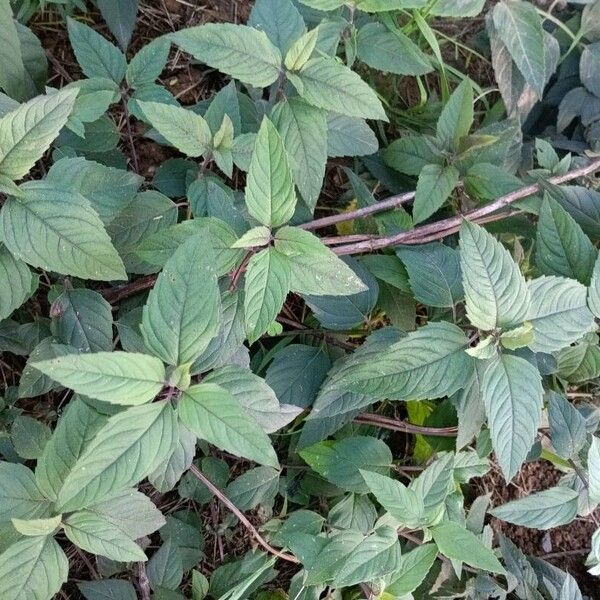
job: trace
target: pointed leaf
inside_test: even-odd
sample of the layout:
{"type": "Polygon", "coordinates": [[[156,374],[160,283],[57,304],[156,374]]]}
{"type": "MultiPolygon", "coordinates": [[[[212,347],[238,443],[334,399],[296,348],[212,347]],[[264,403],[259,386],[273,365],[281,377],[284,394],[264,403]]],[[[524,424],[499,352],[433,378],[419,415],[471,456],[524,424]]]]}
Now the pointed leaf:
{"type": "Polygon", "coordinates": [[[0,243],[0,280],[7,283],[0,288],[0,321],[8,317],[28,299],[34,288],[35,279],[26,263],[15,258],[8,250],[5,246],[0,243]]]}
{"type": "Polygon", "coordinates": [[[426,219],[437,211],[445,202],[451,194],[459,180],[459,173],[457,169],[451,165],[443,167],[434,163],[433,165],[426,165],[421,172],[418,179],[413,211],[413,219],[415,224],[420,222],[426,219]]]}
{"type": "Polygon", "coordinates": [[[165,371],[162,362],[158,359],[148,355],[115,351],[117,352],[102,352],[78,355],[74,354],[35,363],[34,367],[63,385],[72,389],[78,393],[110,403],[132,405],[145,403],[155,397],[163,387],[165,379],[165,371]]]}

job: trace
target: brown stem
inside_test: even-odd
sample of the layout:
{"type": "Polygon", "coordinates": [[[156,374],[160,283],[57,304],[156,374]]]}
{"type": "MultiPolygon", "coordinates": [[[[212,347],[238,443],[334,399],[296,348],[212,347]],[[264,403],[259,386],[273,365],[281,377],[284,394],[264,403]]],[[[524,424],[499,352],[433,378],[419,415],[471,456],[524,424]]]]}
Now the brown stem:
{"type": "MultiPolygon", "coordinates": [[[[336,254],[343,255],[354,254],[373,251],[387,247],[401,244],[420,243],[434,239],[439,239],[454,232],[459,229],[463,219],[478,222],[499,210],[519,200],[532,195],[540,191],[542,184],[531,184],[500,197],[490,203],[463,214],[448,218],[428,224],[391,236],[384,236],[357,243],[335,247],[336,254]]],[[[600,170],[600,159],[596,159],[585,166],[568,172],[562,175],[549,178],[547,182],[556,185],[581,177],[588,175],[600,170]]]]}
{"type": "Polygon", "coordinates": [[[101,290],[99,291],[109,303],[116,304],[122,300],[134,295],[145,291],[153,287],[157,277],[156,275],[150,275],[138,279],[132,282],[118,286],[101,290]]]}
{"type": "Polygon", "coordinates": [[[281,559],[294,564],[300,564],[300,561],[294,556],[278,550],[273,547],[262,537],[258,531],[246,517],[231,501],[222,491],[218,488],[193,464],[190,468],[190,472],[210,490],[238,519],[246,528],[254,538],[258,544],[262,546],[269,553],[281,559]]]}
{"type": "Polygon", "coordinates": [[[379,201],[372,205],[355,210],[317,219],[298,226],[306,230],[313,230],[323,228],[337,223],[351,220],[367,216],[379,212],[397,207],[408,202],[413,199],[415,195],[415,190],[401,194],[392,196],[386,199],[379,201]]]}
{"type": "Polygon", "coordinates": [[[150,600],[151,596],[151,592],[149,580],[147,576],[146,570],[144,562],[137,562],[138,578],[138,586],[141,600],[150,600]]]}
{"type": "Polygon", "coordinates": [[[369,413],[364,413],[354,418],[354,421],[358,423],[377,426],[385,429],[410,433],[434,436],[443,437],[455,437],[458,431],[458,427],[446,427],[440,428],[421,426],[412,424],[399,420],[385,417],[380,415],[369,413]]]}

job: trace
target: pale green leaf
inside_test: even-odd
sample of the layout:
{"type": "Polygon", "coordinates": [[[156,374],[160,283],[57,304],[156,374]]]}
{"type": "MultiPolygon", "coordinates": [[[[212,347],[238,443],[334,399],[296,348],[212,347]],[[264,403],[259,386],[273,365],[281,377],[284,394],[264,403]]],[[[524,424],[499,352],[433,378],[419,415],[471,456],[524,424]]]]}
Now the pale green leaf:
{"type": "Polygon", "coordinates": [[[245,192],[246,196],[246,202],[249,214],[265,226],[279,226],[285,224],[293,215],[296,204],[296,198],[292,173],[285,148],[281,136],[271,121],[265,117],[257,135],[248,173],[245,192]]]}
{"type": "Polygon", "coordinates": [[[589,285],[597,255],[597,251],[590,240],[585,234],[577,223],[557,201],[547,196],[542,203],[540,209],[536,240],[536,263],[541,272],[546,275],[556,275],[578,280],[585,285],[589,285]]]}
{"type": "Polygon", "coordinates": [[[1,0],[0,5],[0,21],[3,25],[0,31],[0,57],[3,67],[0,73],[0,87],[9,96],[18,100],[25,100],[29,95],[27,76],[16,22],[13,18],[13,10],[9,0],[1,0]]]}
{"type": "Polygon", "coordinates": [[[493,22],[499,36],[522,75],[536,93],[538,98],[542,98],[546,79],[546,56],[544,50],[544,32],[541,19],[532,3],[519,0],[501,1],[494,6],[492,13],[493,22]]]}
{"type": "Polygon", "coordinates": [[[166,492],[173,489],[183,474],[190,466],[193,460],[196,449],[196,436],[180,423],[178,429],[178,435],[176,444],[170,455],[149,475],[149,480],[155,488],[162,492],[166,492]]]}
{"type": "Polygon", "coordinates": [[[28,267],[24,262],[17,259],[9,252],[5,246],[0,243],[0,280],[6,283],[0,287],[0,321],[10,316],[13,311],[21,306],[30,296],[34,287],[35,278],[28,267]]]}
{"type": "Polygon", "coordinates": [[[425,509],[422,497],[415,491],[405,486],[401,482],[377,473],[362,470],[361,474],[369,489],[383,507],[401,526],[413,529],[421,527],[425,524],[425,509]]]}
{"type": "Polygon", "coordinates": [[[307,62],[297,74],[298,82],[298,92],[306,101],[315,106],[353,117],[358,117],[388,121],[383,106],[375,93],[357,74],[341,63],[334,59],[328,58],[314,58],[307,62]]]}
{"type": "Polygon", "coordinates": [[[431,529],[431,534],[441,553],[449,558],[460,561],[477,568],[494,573],[504,574],[505,572],[502,566],[492,551],[485,546],[483,544],[478,537],[458,524],[458,523],[447,521],[431,529]]]}
{"type": "Polygon", "coordinates": [[[343,369],[336,376],[335,387],[365,394],[373,398],[390,398],[407,400],[436,398],[452,394],[466,384],[473,366],[473,359],[463,351],[467,346],[467,338],[457,326],[443,322],[432,322],[412,333],[375,356],[370,356],[343,369]]]}
{"type": "Polygon", "coordinates": [[[508,251],[490,234],[481,227],[465,220],[461,226],[460,237],[461,267],[466,301],[467,315],[472,324],[480,329],[488,331],[498,328],[510,328],[520,324],[527,319],[530,306],[530,295],[524,278],[508,251]]]}
{"type": "Polygon", "coordinates": [[[314,210],[322,186],[327,158],[327,147],[328,143],[327,124],[324,111],[314,107],[297,98],[291,98],[286,101],[278,103],[274,108],[271,116],[273,123],[279,132],[288,155],[294,181],[304,201],[310,209],[314,210]]]}
{"type": "Polygon", "coordinates": [[[257,0],[253,6],[247,23],[257,29],[264,31],[275,46],[285,55],[292,45],[306,30],[304,20],[296,5],[290,0],[257,0]]]}
{"type": "Polygon", "coordinates": [[[507,481],[517,473],[534,443],[541,417],[543,394],[540,374],[532,364],[519,356],[503,355],[489,364],[482,378],[481,391],[486,408],[493,446],[500,466],[507,481]]]}
{"type": "Polygon", "coordinates": [[[548,418],[550,429],[550,435],[554,449],[559,456],[563,458],[574,458],[585,442],[587,433],[585,419],[581,412],[563,396],[551,390],[548,394],[548,418]]]}
{"type": "Polygon", "coordinates": [[[13,544],[0,555],[0,597],[10,600],[51,600],[67,580],[69,568],[68,560],[65,554],[56,541],[51,536],[37,536],[35,537],[25,537],[13,544]]]}
{"type": "Polygon", "coordinates": [[[1,461],[0,466],[0,522],[4,523],[13,518],[28,518],[45,517],[49,515],[50,504],[36,484],[34,474],[24,465],[1,461]]]}
{"type": "Polygon", "coordinates": [[[137,101],[145,117],[158,132],[163,137],[173,146],[188,156],[193,157],[198,157],[206,153],[211,144],[212,136],[209,126],[203,117],[190,110],[180,107],[157,102],[149,102],[137,101]]]}
{"type": "Polygon", "coordinates": [[[590,309],[596,318],[600,318],[600,257],[598,257],[595,262],[587,297],[587,302],[590,309]]]}
{"type": "Polygon", "coordinates": [[[112,329],[113,323],[111,306],[98,292],[82,288],[67,289],[52,303],[50,313],[52,317],[51,330],[53,334],[59,341],[76,349],[80,352],[89,352],[110,351],[112,347],[112,329]]]}
{"type": "Polygon", "coordinates": [[[117,492],[136,484],[151,473],[156,467],[170,452],[176,440],[176,415],[169,402],[157,402],[150,404],[129,408],[111,417],[87,446],[66,477],[58,495],[56,507],[66,512],[89,507],[117,492]]]}
{"type": "Polygon", "coordinates": [[[21,179],[43,155],[65,124],[73,108],[78,90],[68,89],[51,94],[36,97],[20,106],[0,119],[0,174],[14,180],[21,179]]]}
{"type": "Polygon", "coordinates": [[[459,140],[467,135],[473,123],[474,117],[473,103],[474,103],[472,83],[467,76],[454,91],[445,105],[438,120],[436,131],[439,142],[447,149],[457,149],[459,140]]]}
{"type": "Polygon", "coordinates": [[[419,176],[417,183],[416,192],[413,209],[413,219],[415,224],[420,222],[426,219],[436,212],[446,201],[456,186],[460,175],[457,169],[451,165],[443,167],[436,164],[432,164],[424,167],[419,176]]]}
{"type": "Polygon", "coordinates": [[[297,71],[309,60],[316,46],[319,33],[318,27],[306,33],[296,40],[285,55],[284,63],[286,68],[291,71],[297,71]]]}
{"type": "Polygon", "coordinates": [[[288,258],[273,248],[268,248],[258,253],[253,255],[248,264],[245,277],[244,311],[246,332],[250,343],[256,341],[276,318],[282,307],[290,288],[290,264],[288,258]]]}
{"type": "Polygon", "coordinates": [[[589,492],[590,501],[600,505],[600,439],[593,435],[591,444],[588,453],[589,492]]]}
{"type": "Polygon", "coordinates": [[[51,434],[50,428],[44,423],[32,417],[25,415],[18,415],[13,422],[11,430],[11,440],[15,450],[20,457],[27,459],[36,459],[40,457],[51,434]]]}
{"type": "Polygon", "coordinates": [[[70,42],[78,62],[84,74],[89,78],[100,77],[111,79],[117,84],[121,83],[125,75],[127,64],[125,55],[116,47],[105,38],[90,27],[69,17],[67,17],[67,26],[70,42]]]}
{"type": "Polygon", "coordinates": [[[432,67],[427,57],[415,43],[398,29],[391,31],[382,24],[373,22],[365,25],[358,30],[357,39],[357,57],[371,67],[379,70],[400,75],[423,75],[431,71],[432,67]]]}
{"type": "Polygon", "coordinates": [[[570,345],[587,333],[595,329],[594,316],[587,307],[586,301],[587,289],[577,281],[560,277],[546,276],[535,279],[528,282],[529,291],[531,296],[531,307],[525,319],[533,324],[534,332],[534,341],[528,346],[535,352],[553,352],[570,345]]]}
{"type": "Polygon", "coordinates": [[[100,400],[115,404],[135,405],[147,402],[155,397],[163,387],[165,376],[164,366],[160,360],[148,355],[117,351],[113,352],[102,352],[78,355],[74,354],[35,363],[35,368],[67,387],[78,393],[100,400]]]}
{"type": "Polygon", "coordinates": [[[264,465],[278,468],[277,457],[268,437],[256,422],[248,416],[229,392],[214,383],[204,383],[191,387],[183,393],[179,405],[179,415],[184,424],[199,437],[220,448],[236,455],[244,457],[264,465]]]}
{"type": "Polygon", "coordinates": [[[361,471],[387,474],[392,461],[392,455],[390,450],[384,442],[373,437],[361,436],[354,436],[335,441],[323,441],[302,450],[299,453],[303,460],[309,464],[313,470],[335,485],[345,490],[355,492],[366,492],[370,488],[365,483],[361,471]]]}
{"type": "Polygon", "coordinates": [[[170,365],[179,365],[193,361],[205,350],[211,339],[217,335],[220,323],[220,293],[218,288],[212,249],[208,241],[204,236],[196,235],[180,245],[166,264],[149,296],[144,309],[142,324],[142,333],[148,350],[170,365]]]}
{"type": "Polygon", "coordinates": [[[250,248],[263,247],[268,245],[271,239],[271,231],[268,227],[261,225],[262,226],[253,227],[242,235],[232,246],[232,248],[250,248]]]}
{"type": "Polygon", "coordinates": [[[50,535],[54,533],[62,522],[62,515],[57,515],[57,516],[41,519],[19,519],[15,518],[11,519],[12,524],[19,533],[25,536],[30,537],[50,535]]]}
{"type": "Polygon", "coordinates": [[[289,258],[291,269],[290,290],[302,294],[342,296],[358,293],[367,290],[366,286],[346,264],[340,259],[314,235],[307,231],[292,227],[283,227],[275,235],[275,248],[289,258]]]}
{"type": "Polygon", "coordinates": [[[525,322],[523,325],[506,331],[501,334],[500,339],[502,346],[510,350],[515,350],[522,347],[527,346],[533,341],[534,336],[533,325],[529,322],[525,322]]]}
{"type": "Polygon", "coordinates": [[[127,66],[126,77],[128,84],[133,87],[141,87],[145,85],[152,84],[158,77],[164,68],[168,58],[170,48],[170,44],[169,40],[163,37],[159,37],[146,44],[136,53],[127,66]]]}
{"type": "Polygon", "coordinates": [[[530,528],[544,530],[570,523],[575,517],[577,513],[577,506],[578,492],[567,487],[557,486],[509,502],[488,511],[495,517],[513,524],[530,528]]]}
{"type": "Polygon", "coordinates": [[[412,592],[419,587],[429,572],[437,556],[438,549],[435,544],[430,543],[418,546],[409,552],[402,555],[397,571],[392,574],[390,583],[385,587],[385,593],[398,597],[402,597],[412,592]]]}
{"type": "Polygon", "coordinates": [[[591,343],[587,343],[585,340],[576,345],[564,348],[558,353],[557,357],[558,375],[570,383],[579,383],[594,379],[600,375],[600,348],[597,344],[597,338],[591,343]]]}
{"type": "Polygon", "coordinates": [[[280,51],[269,40],[265,32],[246,26],[227,23],[211,23],[182,30],[170,35],[171,40],[200,61],[247,84],[257,87],[266,87],[276,81],[279,76],[282,59],[280,51]]]}
{"type": "Polygon", "coordinates": [[[31,181],[22,185],[20,189],[25,192],[25,196],[19,199],[11,197],[5,203],[0,214],[0,233],[6,245],[13,255],[36,267],[82,278],[108,281],[126,279],[123,263],[112,244],[100,219],[83,196],[76,192],[65,191],[43,181],[31,181]]]}
{"type": "Polygon", "coordinates": [[[338,114],[330,111],[327,115],[327,156],[332,157],[355,156],[363,156],[370,155],[378,151],[379,144],[377,138],[372,130],[364,119],[338,114]]]}
{"type": "Polygon", "coordinates": [[[48,498],[55,500],[60,489],[66,477],[84,450],[98,431],[106,423],[106,418],[90,406],[81,397],[74,397],[61,417],[37,464],[35,472],[35,479],[39,487],[48,498]]]}
{"type": "Polygon", "coordinates": [[[112,523],[104,519],[95,513],[87,511],[80,511],[70,515],[64,522],[64,532],[68,539],[78,547],[93,554],[103,556],[112,560],[124,562],[139,561],[146,561],[146,556],[141,547],[132,540],[119,528],[112,523]]]}

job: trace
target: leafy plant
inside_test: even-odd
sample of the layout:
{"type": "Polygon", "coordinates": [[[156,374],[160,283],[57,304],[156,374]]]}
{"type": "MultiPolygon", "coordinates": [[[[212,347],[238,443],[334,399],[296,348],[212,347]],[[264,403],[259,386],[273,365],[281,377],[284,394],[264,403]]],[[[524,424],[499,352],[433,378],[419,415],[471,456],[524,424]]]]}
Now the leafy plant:
{"type": "Polygon", "coordinates": [[[281,596],[295,600],[356,593],[378,599],[447,597],[578,600],[586,582],[514,545],[499,523],[545,531],[580,520],[591,525],[586,565],[592,577],[600,576],[600,454],[598,405],[600,290],[600,195],[594,188],[600,160],[585,151],[597,145],[597,2],[550,13],[522,0],[501,0],[485,13],[486,40],[477,49],[444,33],[443,22],[482,15],[483,0],[256,0],[246,24],[222,22],[176,27],[130,52],[145,6],[134,2],[96,2],[115,44],[94,27],[96,13],[75,2],[59,11],[83,79],[47,81],[45,53],[35,33],[35,3],[0,1],[0,342],[3,387],[0,404],[0,597],[10,600],[51,597],[236,599],[281,596]],[[193,105],[165,85],[182,56],[204,75],[217,81],[193,105]],[[510,496],[498,490],[521,478],[529,467],[561,471],[552,486],[510,496]],[[446,45],[493,66],[495,83],[446,61],[446,45]],[[161,148],[161,160],[148,169],[142,147],[161,148]],[[570,139],[558,137],[577,118],[570,139]],[[480,480],[496,488],[485,495],[480,480]]]}

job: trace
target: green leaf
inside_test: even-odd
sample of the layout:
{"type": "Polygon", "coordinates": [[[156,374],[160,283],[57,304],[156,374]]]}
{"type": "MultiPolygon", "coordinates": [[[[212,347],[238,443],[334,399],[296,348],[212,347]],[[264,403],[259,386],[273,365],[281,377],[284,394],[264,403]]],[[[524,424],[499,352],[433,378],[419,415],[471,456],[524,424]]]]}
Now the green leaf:
{"type": "Polygon", "coordinates": [[[463,562],[473,567],[494,573],[503,574],[506,572],[492,551],[483,545],[479,538],[469,531],[465,529],[457,523],[448,521],[441,524],[431,529],[431,534],[441,553],[449,558],[463,562]]]}
{"type": "Polygon", "coordinates": [[[362,156],[370,155],[377,152],[379,145],[378,141],[372,130],[364,119],[338,114],[330,111],[327,115],[327,153],[328,157],[362,156]]]}
{"type": "Polygon", "coordinates": [[[466,301],[467,315],[472,324],[480,329],[488,331],[498,328],[510,328],[520,324],[527,318],[530,305],[530,295],[524,278],[508,251],[490,234],[481,227],[465,220],[461,226],[460,237],[461,267],[466,301]]]}
{"type": "Polygon", "coordinates": [[[544,32],[541,20],[532,4],[519,0],[501,1],[494,6],[492,13],[493,23],[499,36],[525,80],[534,90],[540,99],[543,95],[546,79],[546,58],[544,50],[544,32]]]}
{"type": "Polygon", "coordinates": [[[293,405],[303,408],[310,406],[314,400],[331,366],[327,352],[325,348],[298,344],[291,344],[278,351],[268,368],[265,377],[265,381],[274,391],[280,403],[293,405]]]}
{"type": "Polygon", "coordinates": [[[296,204],[296,198],[292,173],[282,139],[272,122],[266,116],[262,122],[256,140],[247,178],[245,193],[248,212],[263,225],[272,226],[279,226],[285,224],[293,215],[296,204]]]}
{"type": "Polygon", "coordinates": [[[529,291],[531,296],[531,307],[525,320],[532,322],[534,330],[534,341],[528,346],[535,352],[551,352],[556,351],[573,343],[587,333],[595,329],[594,316],[586,306],[586,287],[576,281],[560,277],[538,277],[528,282],[529,291]]]}
{"type": "Polygon", "coordinates": [[[211,148],[212,134],[208,125],[204,118],[190,110],[180,107],[157,102],[149,102],[137,101],[145,117],[158,132],[163,137],[176,148],[188,156],[193,157],[198,157],[204,154],[211,148]]]}
{"type": "Polygon", "coordinates": [[[334,575],[332,585],[337,588],[351,586],[366,581],[371,581],[395,571],[400,561],[401,551],[396,530],[389,528],[380,528],[363,540],[348,557],[344,563],[334,575]]]}
{"type": "Polygon", "coordinates": [[[136,489],[126,489],[110,494],[105,500],[101,500],[86,508],[86,510],[97,514],[105,520],[109,521],[125,533],[131,539],[138,539],[150,535],[165,525],[165,519],[162,514],[149,498],[136,489]]]}
{"type": "Polygon", "coordinates": [[[275,248],[290,259],[291,270],[290,289],[294,292],[316,295],[348,295],[357,293],[367,290],[366,286],[346,264],[340,259],[314,235],[307,231],[292,227],[283,227],[277,231],[275,238],[275,248]]]}
{"type": "Polygon", "coordinates": [[[68,539],[78,547],[93,554],[103,556],[110,559],[123,562],[138,561],[145,561],[147,558],[141,547],[132,540],[119,528],[112,523],[104,519],[95,513],[87,511],[80,511],[70,515],[64,522],[64,532],[68,539]]]}
{"type": "Polygon", "coordinates": [[[545,530],[570,523],[575,517],[577,513],[577,506],[578,492],[566,487],[556,486],[504,504],[489,511],[495,517],[513,524],[535,529],[545,530]]]}
{"type": "Polygon", "coordinates": [[[285,68],[291,71],[297,71],[310,59],[315,49],[318,40],[319,32],[319,28],[317,27],[303,35],[295,41],[285,55],[284,62],[285,68]]]}
{"type": "Polygon", "coordinates": [[[232,246],[234,248],[261,248],[267,246],[271,240],[271,230],[267,227],[262,225],[260,226],[254,227],[245,232],[232,246]]]}
{"type": "Polygon", "coordinates": [[[20,189],[26,194],[23,198],[9,198],[5,203],[0,214],[0,233],[6,245],[13,255],[36,267],[82,278],[106,281],[127,279],[123,264],[103,226],[102,222],[86,200],[79,193],[66,191],[43,181],[31,181],[23,184],[20,189]]]}
{"type": "Polygon", "coordinates": [[[490,363],[485,372],[481,384],[481,392],[485,404],[495,453],[506,480],[509,481],[518,471],[534,443],[541,417],[541,411],[543,400],[543,392],[540,375],[537,369],[525,359],[515,356],[503,355],[490,363]]]}
{"type": "Polygon", "coordinates": [[[600,501],[600,439],[593,435],[587,458],[589,479],[589,489],[588,491],[591,502],[598,504],[600,501]]]}
{"type": "Polygon", "coordinates": [[[385,593],[397,597],[402,597],[412,592],[418,588],[424,580],[436,560],[438,549],[435,544],[430,543],[418,546],[409,552],[402,555],[397,571],[394,572],[390,578],[390,582],[385,589],[385,593]]]}
{"type": "Polygon", "coordinates": [[[224,389],[214,383],[203,383],[189,388],[182,395],[179,406],[179,415],[184,424],[199,437],[224,450],[267,466],[278,468],[278,462],[277,457],[268,437],[256,422],[247,415],[236,400],[224,389]]]}
{"type": "Polygon", "coordinates": [[[0,242],[0,280],[7,283],[0,287],[0,320],[6,319],[30,297],[36,281],[34,276],[25,263],[17,259],[0,242]]]}
{"type": "Polygon", "coordinates": [[[349,116],[388,121],[383,106],[375,93],[358,75],[336,60],[331,58],[316,58],[309,60],[294,77],[293,82],[299,93],[306,101],[315,106],[349,116]]]}
{"type": "Polygon", "coordinates": [[[520,326],[502,333],[500,339],[502,346],[510,350],[515,350],[530,345],[533,340],[534,336],[533,326],[530,322],[526,322],[520,326]]]}
{"type": "Polygon", "coordinates": [[[52,303],[50,313],[52,318],[51,329],[54,336],[63,343],[71,346],[82,352],[89,352],[110,351],[112,347],[112,328],[113,324],[111,306],[98,292],[82,288],[67,289],[52,303]]]}
{"type": "Polygon", "coordinates": [[[594,266],[588,291],[587,300],[588,305],[595,317],[600,318],[600,255],[596,260],[594,266]]]}
{"type": "Polygon", "coordinates": [[[392,461],[392,455],[387,445],[377,438],[364,436],[354,436],[335,441],[324,441],[299,451],[301,458],[310,465],[313,470],[335,485],[347,491],[364,493],[370,488],[365,485],[361,471],[372,471],[376,473],[387,474],[392,461]]]}
{"type": "Polygon", "coordinates": [[[51,600],[68,578],[69,565],[67,557],[56,541],[51,536],[38,536],[34,537],[25,537],[13,544],[0,555],[0,597],[12,600],[51,600]]]}
{"type": "Polygon", "coordinates": [[[28,518],[45,517],[49,515],[50,503],[46,499],[37,485],[33,473],[26,466],[16,463],[0,462],[0,522],[6,522],[13,518],[28,518]]]}
{"type": "Polygon", "coordinates": [[[178,429],[178,435],[176,444],[170,456],[161,463],[149,476],[149,480],[155,488],[162,492],[166,492],[173,489],[183,474],[190,466],[193,460],[196,450],[196,436],[180,423],[178,429]]]}
{"type": "Polygon", "coordinates": [[[134,173],[108,166],[79,157],[74,158],[64,158],[54,163],[46,176],[46,180],[54,183],[56,187],[80,193],[98,214],[103,223],[107,225],[114,220],[117,216],[135,197],[143,181],[142,177],[134,173]]]}
{"type": "Polygon", "coordinates": [[[265,32],[246,26],[227,23],[209,24],[182,30],[169,36],[173,42],[202,62],[244,83],[257,87],[267,87],[276,81],[279,76],[282,59],[280,51],[269,40],[265,32]]]}
{"type": "Polygon", "coordinates": [[[381,23],[368,23],[358,30],[357,39],[357,57],[371,67],[379,70],[401,75],[423,75],[431,71],[432,67],[427,57],[413,41],[399,30],[390,31],[381,23]]]}
{"type": "Polygon", "coordinates": [[[303,35],[306,29],[304,21],[298,9],[291,0],[257,0],[253,6],[247,23],[256,29],[264,31],[275,46],[285,55],[295,41],[303,35]]]}
{"type": "Polygon", "coordinates": [[[247,471],[238,477],[228,485],[225,491],[226,496],[242,511],[248,511],[263,503],[267,504],[272,503],[278,491],[279,478],[280,474],[277,470],[270,467],[261,466],[247,471]]]}
{"type": "Polygon", "coordinates": [[[426,219],[437,211],[445,202],[452,193],[458,182],[460,175],[457,169],[451,165],[443,167],[434,163],[433,165],[426,165],[421,172],[418,179],[413,209],[413,219],[415,224],[420,222],[426,219]]]}
{"type": "Polygon", "coordinates": [[[584,341],[577,345],[564,348],[560,351],[557,357],[558,369],[558,375],[570,383],[578,383],[590,380],[600,376],[600,348],[597,344],[597,337],[591,344],[584,341]]]}
{"type": "Polygon", "coordinates": [[[290,288],[290,264],[288,258],[273,248],[268,248],[258,253],[253,255],[248,264],[245,277],[244,311],[246,332],[250,343],[256,341],[276,318],[282,307],[290,288]]]}
{"type": "Polygon", "coordinates": [[[284,102],[278,103],[274,108],[271,116],[273,123],[279,132],[289,159],[294,181],[303,199],[312,212],[315,208],[322,186],[327,158],[327,124],[324,112],[297,98],[291,98],[284,102]]]}
{"type": "Polygon", "coordinates": [[[126,50],[132,35],[135,26],[138,7],[138,0],[97,0],[98,7],[111,32],[117,40],[124,52],[126,50]]]}
{"type": "Polygon", "coordinates": [[[394,479],[377,473],[362,470],[361,474],[368,488],[375,496],[377,500],[401,526],[413,529],[422,527],[425,523],[425,509],[422,497],[416,492],[394,479]]]}
{"type": "Polygon", "coordinates": [[[473,103],[474,103],[472,83],[467,76],[454,91],[448,100],[443,109],[438,120],[436,131],[439,142],[447,149],[457,149],[459,140],[467,135],[473,123],[474,117],[473,103]]]}
{"type": "Polygon", "coordinates": [[[407,246],[398,248],[396,252],[406,267],[412,292],[417,300],[428,306],[451,307],[464,298],[460,269],[460,254],[454,249],[434,241],[434,243],[418,246],[407,246]]]}
{"type": "Polygon", "coordinates": [[[556,200],[546,196],[540,207],[536,241],[536,263],[541,272],[546,275],[557,275],[578,280],[585,285],[589,285],[597,255],[597,250],[576,222],[556,200]]]}
{"type": "Polygon", "coordinates": [[[548,417],[550,429],[550,435],[554,449],[559,456],[563,458],[575,458],[577,453],[583,446],[585,442],[587,433],[585,420],[582,414],[563,396],[551,390],[548,394],[548,417]]]}
{"type": "Polygon", "coordinates": [[[63,385],[89,397],[115,404],[135,405],[147,402],[155,397],[163,387],[165,376],[164,366],[160,360],[149,355],[116,351],[76,355],[74,354],[35,363],[34,367],[63,385]]]}
{"type": "Polygon", "coordinates": [[[109,418],[85,449],[66,477],[58,495],[56,507],[66,513],[82,508],[87,508],[117,492],[136,484],[151,473],[161,461],[165,459],[173,447],[176,437],[176,416],[169,402],[164,401],[141,406],[129,408],[109,418]]]}
{"type": "Polygon", "coordinates": [[[163,37],[158,37],[142,47],[131,60],[127,68],[126,75],[127,83],[133,87],[142,87],[153,83],[159,76],[165,67],[168,57],[170,49],[170,44],[169,40],[163,37]]]}
{"type": "Polygon", "coordinates": [[[14,421],[11,430],[11,440],[15,450],[20,457],[27,459],[36,459],[40,457],[47,442],[51,434],[49,427],[44,423],[32,417],[25,415],[18,415],[14,421]]]}
{"type": "Polygon", "coordinates": [[[159,588],[164,588],[172,590],[177,590],[183,578],[183,570],[182,561],[178,547],[171,537],[166,540],[166,541],[152,557],[147,566],[147,574],[150,584],[155,591],[159,588]]]}
{"type": "Polygon", "coordinates": [[[463,351],[467,346],[467,340],[463,332],[456,326],[443,321],[430,323],[411,333],[387,349],[378,353],[376,357],[369,356],[348,366],[337,374],[335,387],[366,394],[372,398],[415,399],[432,399],[452,394],[466,384],[473,366],[473,359],[463,351]]]}
{"type": "Polygon", "coordinates": [[[211,339],[217,335],[220,324],[220,295],[214,265],[214,259],[211,246],[205,237],[197,235],[180,245],[165,266],[149,296],[143,313],[142,332],[148,350],[170,365],[179,365],[193,361],[205,350],[211,339]]]}
{"type": "Polygon", "coordinates": [[[29,95],[29,91],[27,83],[27,73],[23,59],[21,44],[17,28],[17,23],[13,18],[13,11],[9,0],[3,0],[0,3],[0,21],[3,25],[0,35],[0,61],[2,62],[3,68],[0,74],[0,88],[6,92],[10,97],[21,101],[26,99],[29,95]]]}
{"type": "Polygon", "coordinates": [[[68,474],[87,446],[106,421],[106,417],[102,415],[90,406],[80,397],[76,397],[71,400],[66,410],[60,418],[51,438],[45,446],[35,471],[35,479],[39,487],[48,498],[55,500],[68,474]]]}
{"type": "Polygon", "coordinates": [[[75,103],[78,90],[69,89],[59,91],[55,93],[36,97],[20,106],[0,119],[0,174],[14,180],[21,179],[43,155],[66,123],[75,103]]]}
{"type": "Polygon", "coordinates": [[[429,521],[437,520],[444,509],[444,502],[454,487],[454,473],[453,468],[459,465],[458,457],[462,455],[457,455],[457,459],[455,462],[453,453],[447,453],[442,455],[427,467],[417,478],[412,480],[409,486],[412,491],[416,492],[417,496],[423,499],[426,515],[429,521]]]}
{"type": "Polygon", "coordinates": [[[85,581],[77,583],[78,588],[86,600],[137,600],[135,588],[131,582],[117,579],[104,579],[96,581],[85,581]]]}
{"type": "Polygon", "coordinates": [[[12,524],[17,531],[23,535],[29,537],[50,535],[54,533],[62,522],[62,515],[56,515],[58,516],[42,519],[19,519],[15,518],[11,519],[12,524]]]}
{"type": "Polygon", "coordinates": [[[425,135],[421,136],[412,136],[408,135],[392,142],[383,152],[383,157],[387,165],[398,171],[410,175],[418,176],[425,167],[430,166],[437,165],[441,168],[443,165],[443,154],[437,146],[437,140],[425,135]]]}
{"type": "Polygon", "coordinates": [[[89,78],[102,77],[113,80],[117,84],[121,83],[125,75],[127,65],[125,55],[105,38],[90,27],[69,17],[67,17],[67,26],[70,42],[78,62],[84,74],[89,78]]]}

